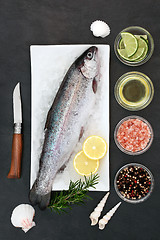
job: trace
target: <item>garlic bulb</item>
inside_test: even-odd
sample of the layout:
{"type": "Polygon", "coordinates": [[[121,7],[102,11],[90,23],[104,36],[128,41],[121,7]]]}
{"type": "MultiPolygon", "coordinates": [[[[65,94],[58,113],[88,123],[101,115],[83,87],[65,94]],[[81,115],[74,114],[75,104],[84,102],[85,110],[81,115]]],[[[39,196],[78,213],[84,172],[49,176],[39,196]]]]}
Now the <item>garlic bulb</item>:
{"type": "Polygon", "coordinates": [[[111,209],[107,214],[103,216],[103,218],[99,220],[99,229],[102,230],[103,230],[105,226],[111,218],[118,208],[120,206],[121,202],[119,202],[116,206],[111,209]]]}
{"type": "Polygon", "coordinates": [[[11,222],[13,225],[13,226],[22,228],[22,229],[25,233],[30,229],[35,226],[35,222],[33,220],[34,214],[35,216],[35,211],[33,207],[31,205],[27,204],[21,204],[17,206],[13,211],[11,217],[11,222]]]}
{"type": "Polygon", "coordinates": [[[97,20],[93,22],[92,23],[90,27],[91,32],[92,31],[94,36],[97,37],[101,37],[103,38],[109,35],[110,33],[110,28],[107,23],[104,23],[106,22],[99,20],[97,20]]]}
{"type": "Polygon", "coordinates": [[[109,195],[109,191],[102,199],[94,210],[90,215],[91,222],[91,226],[96,225],[98,221],[98,219],[101,213],[106,202],[109,195]]]}

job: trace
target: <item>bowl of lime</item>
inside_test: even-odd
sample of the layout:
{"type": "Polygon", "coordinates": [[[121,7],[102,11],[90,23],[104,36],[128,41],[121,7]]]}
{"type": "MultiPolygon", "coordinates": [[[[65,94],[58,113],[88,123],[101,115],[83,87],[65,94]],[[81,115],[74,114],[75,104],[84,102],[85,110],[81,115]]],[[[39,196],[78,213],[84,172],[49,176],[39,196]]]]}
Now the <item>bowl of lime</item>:
{"type": "Polygon", "coordinates": [[[151,35],[148,31],[141,27],[137,26],[132,26],[122,30],[117,36],[114,43],[114,50],[117,57],[121,62],[127,65],[132,66],[138,66],[143,64],[147,62],[151,57],[153,53],[154,49],[154,43],[153,39],[151,35]]]}

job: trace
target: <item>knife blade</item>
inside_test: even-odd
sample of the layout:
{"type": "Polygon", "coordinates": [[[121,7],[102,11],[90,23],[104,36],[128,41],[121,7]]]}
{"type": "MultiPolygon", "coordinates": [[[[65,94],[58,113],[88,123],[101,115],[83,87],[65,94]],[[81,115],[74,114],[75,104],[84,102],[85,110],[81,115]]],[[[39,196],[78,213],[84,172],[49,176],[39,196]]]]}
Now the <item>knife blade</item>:
{"type": "Polygon", "coordinates": [[[13,108],[14,122],[14,126],[12,144],[12,150],[11,165],[10,170],[7,177],[10,178],[20,178],[21,172],[21,167],[22,149],[22,108],[20,90],[20,83],[18,83],[15,87],[13,93],[13,108]]]}

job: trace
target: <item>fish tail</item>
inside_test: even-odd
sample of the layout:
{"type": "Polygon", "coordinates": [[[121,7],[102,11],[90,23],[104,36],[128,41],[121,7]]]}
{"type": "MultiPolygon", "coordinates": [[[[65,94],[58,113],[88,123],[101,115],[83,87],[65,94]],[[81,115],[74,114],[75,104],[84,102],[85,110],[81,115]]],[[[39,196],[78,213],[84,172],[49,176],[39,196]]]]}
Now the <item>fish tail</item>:
{"type": "Polygon", "coordinates": [[[47,193],[49,194],[44,195],[38,194],[36,191],[36,184],[35,182],[32,188],[29,193],[29,199],[32,205],[34,205],[38,204],[39,208],[42,210],[46,209],[48,205],[49,205],[51,192],[47,193]]]}

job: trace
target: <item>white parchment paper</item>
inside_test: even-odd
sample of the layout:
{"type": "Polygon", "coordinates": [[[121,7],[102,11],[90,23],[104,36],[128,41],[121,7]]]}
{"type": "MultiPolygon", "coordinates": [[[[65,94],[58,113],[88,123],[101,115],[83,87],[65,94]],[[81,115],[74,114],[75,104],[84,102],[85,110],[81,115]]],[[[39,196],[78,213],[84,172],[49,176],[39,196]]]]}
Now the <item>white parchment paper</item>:
{"type": "MultiPolygon", "coordinates": [[[[47,114],[53,101],[57,91],[68,69],[78,56],[79,57],[90,45],[54,45],[40,46],[35,45],[30,47],[31,59],[31,69],[32,91],[31,132],[31,165],[30,186],[31,188],[36,178],[39,167],[39,160],[43,144],[44,136],[44,128],[47,114]]],[[[100,69],[100,83],[98,87],[96,104],[92,110],[91,108],[91,115],[85,127],[84,125],[85,131],[80,141],[77,145],[64,171],[56,175],[53,185],[53,190],[59,190],[68,189],[70,180],[74,181],[83,177],[77,174],[73,166],[73,159],[76,153],[82,149],[82,144],[87,137],[91,135],[98,135],[102,137],[107,141],[109,149],[109,59],[110,47],[107,45],[94,45],[98,47],[98,52],[101,64],[100,69]]],[[[97,191],[109,191],[109,150],[106,155],[100,162],[100,166],[98,172],[100,176],[99,182],[96,186],[97,191]]]]}

